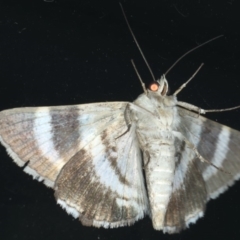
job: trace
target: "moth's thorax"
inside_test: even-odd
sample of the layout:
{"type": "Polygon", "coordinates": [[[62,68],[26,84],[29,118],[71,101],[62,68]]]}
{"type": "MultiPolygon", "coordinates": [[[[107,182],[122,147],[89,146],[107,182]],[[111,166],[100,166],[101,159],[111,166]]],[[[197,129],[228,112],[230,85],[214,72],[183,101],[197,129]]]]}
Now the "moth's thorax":
{"type": "Polygon", "coordinates": [[[176,106],[177,100],[175,96],[162,96],[157,93],[153,92],[149,92],[148,94],[142,94],[132,103],[141,108],[140,111],[132,111],[133,115],[134,121],[137,121],[139,129],[143,125],[153,129],[169,130],[176,129],[178,124],[177,119],[177,115],[178,115],[176,106]]]}
{"type": "Polygon", "coordinates": [[[145,108],[159,108],[172,107],[176,106],[177,101],[176,96],[172,95],[168,96],[167,95],[163,96],[157,92],[148,91],[148,94],[144,93],[138,96],[138,98],[133,102],[136,104],[145,108]]]}
{"type": "Polygon", "coordinates": [[[159,145],[165,145],[174,146],[174,137],[172,133],[173,130],[177,129],[178,123],[178,115],[176,105],[175,107],[177,101],[175,97],[171,96],[166,96],[162,97],[155,93],[152,93],[147,95],[145,94],[140,95],[134,102],[133,104],[139,106],[138,110],[130,106],[131,112],[131,120],[136,123],[136,130],[141,148],[144,152],[144,149],[151,153],[156,154],[159,152],[159,145]]]}

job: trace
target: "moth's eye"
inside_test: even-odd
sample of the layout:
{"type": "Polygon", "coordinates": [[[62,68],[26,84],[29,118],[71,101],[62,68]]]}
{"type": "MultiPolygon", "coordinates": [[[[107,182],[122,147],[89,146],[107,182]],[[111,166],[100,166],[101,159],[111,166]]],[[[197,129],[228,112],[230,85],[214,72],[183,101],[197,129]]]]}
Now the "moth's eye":
{"type": "Polygon", "coordinates": [[[153,91],[154,92],[158,91],[159,87],[159,86],[158,82],[152,82],[149,86],[149,90],[153,91]]]}

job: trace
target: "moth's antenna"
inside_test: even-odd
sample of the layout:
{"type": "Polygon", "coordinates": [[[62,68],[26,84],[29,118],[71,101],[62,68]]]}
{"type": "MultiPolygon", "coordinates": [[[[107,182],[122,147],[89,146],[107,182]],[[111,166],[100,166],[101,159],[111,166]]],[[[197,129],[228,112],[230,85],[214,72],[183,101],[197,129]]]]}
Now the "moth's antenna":
{"type": "Polygon", "coordinates": [[[165,73],[166,76],[172,68],[182,59],[187,55],[193,51],[213,41],[221,37],[223,37],[223,35],[220,35],[207,41],[199,45],[188,51],[184,54],[170,67],[165,73]]]}
{"type": "Polygon", "coordinates": [[[155,82],[156,80],[156,79],[151,68],[146,59],[143,53],[137,40],[132,30],[128,21],[125,13],[121,3],[119,3],[122,11],[123,15],[128,27],[131,34],[141,54],[147,66],[152,77],[155,82]]]}
{"type": "Polygon", "coordinates": [[[140,81],[143,88],[145,94],[147,94],[148,93],[146,87],[145,88],[145,83],[143,82],[141,77],[135,65],[133,60],[131,58],[131,62],[136,73],[140,81]]]}

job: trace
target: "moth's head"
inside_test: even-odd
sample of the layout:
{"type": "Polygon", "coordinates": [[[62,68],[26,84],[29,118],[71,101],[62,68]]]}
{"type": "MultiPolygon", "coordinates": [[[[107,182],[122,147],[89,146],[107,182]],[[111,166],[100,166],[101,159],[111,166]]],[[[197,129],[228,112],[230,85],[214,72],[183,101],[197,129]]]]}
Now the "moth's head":
{"type": "Polygon", "coordinates": [[[168,83],[165,77],[165,75],[164,75],[158,80],[153,82],[149,85],[148,92],[151,92],[156,93],[161,96],[163,96],[163,97],[167,95],[168,91],[168,83]]]}

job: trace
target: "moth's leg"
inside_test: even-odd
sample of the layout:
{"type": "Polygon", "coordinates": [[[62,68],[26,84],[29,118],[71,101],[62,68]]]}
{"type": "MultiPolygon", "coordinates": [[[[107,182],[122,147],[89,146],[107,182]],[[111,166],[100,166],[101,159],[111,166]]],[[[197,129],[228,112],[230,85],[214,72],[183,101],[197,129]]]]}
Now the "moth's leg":
{"type": "Polygon", "coordinates": [[[127,104],[127,105],[124,112],[124,118],[127,126],[127,130],[121,134],[117,137],[116,136],[115,140],[121,137],[127,133],[128,131],[129,133],[132,124],[131,117],[130,108],[130,104],[127,104]]]}
{"type": "Polygon", "coordinates": [[[206,112],[206,110],[200,108],[194,105],[184,102],[179,101],[178,100],[177,105],[189,110],[192,111],[196,112],[200,114],[205,114],[206,112]]]}
{"type": "Polygon", "coordinates": [[[184,135],[182,133],[174,131],[173,133],[175,137],[176,137],[180,140],[185,142],[188,147],[194,151],[197,157],[201,162],[205,162],[211,165],[220,171],[224,172],[225,173],[229,174],[231,173],[227,172],[221,168],[219,167],[218,167],[203,157],[198,151],[196,147],[196,146],[186,139],[184,135]]]}
{"type": "Polygon", "coordinates": [[[182,88],[185,88],[190,81],[194,78],[199,71],[203,65],[203,62],[200,66],[188,80],[184,83],[175,91],[173,95],[175,95],[175,96],[180,92],[184,89],[182,88]]]}
{"type": "Polygon", "coordinates": [[[200,114],[204,114],[208,112],[217,112],[230,111],[235,109],[240,108],[240,106],[233,107],[229,108],[221,109],[213,109],[207,110],[203,109],[191,104],[184,102],[179,101],[178,100],[177,105],[189,110],[192,111],[196,112],[200,114]]]}

